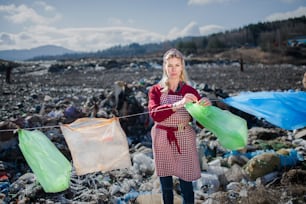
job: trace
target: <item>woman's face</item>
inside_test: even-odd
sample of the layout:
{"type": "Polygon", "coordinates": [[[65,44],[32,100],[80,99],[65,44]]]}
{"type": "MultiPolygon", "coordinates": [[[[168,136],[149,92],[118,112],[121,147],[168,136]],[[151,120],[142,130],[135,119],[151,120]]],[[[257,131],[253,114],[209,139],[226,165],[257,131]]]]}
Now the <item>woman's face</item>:
{"type": "Polygon", "coordinates": [[[180,79],[181,74],[183,70],[183,66],[182,61],[180,58],[174,57],[170,57],[166,62],[165,66],[165,70],[169,79],[180,79]]]}

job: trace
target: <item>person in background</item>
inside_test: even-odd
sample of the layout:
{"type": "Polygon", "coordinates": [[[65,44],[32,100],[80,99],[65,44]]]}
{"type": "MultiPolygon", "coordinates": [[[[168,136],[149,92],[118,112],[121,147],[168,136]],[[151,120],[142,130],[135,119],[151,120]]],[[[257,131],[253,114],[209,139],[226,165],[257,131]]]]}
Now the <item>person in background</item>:
{"type": "Polygon", "coordinates": [[[9,65],[6,67],[6,83],[10,84],[11,82],[11,75],[13,67],[9,65]]]}
{"type": "Polygon", "coordinates": [[[306,90],[306,73],[305,71],[304,76],[302,81],[303,85],[303,86],[306,90]]]}
{"type": "Polygon", "coordinates": [[[201,98],[198,92],[188,84],[188,79],[185,67],[185,61],[181,52],[172,48],[165,53],[163,57],[163,72],[162,79],[156,84],[152,86],[148,94],[149,100],[149,109],[150,115],[154,121],[154,125],[151,130],[152,144],[156,173],[160,180],[163,202],[166,204],[172,204],[174,199],[173,188],[173,176],[178,177],[180,182],[181,194],[184,203],[194,203],[194,194],[192,181],[199,179],[201,175],[199,160],[196,145],[196,134],[194,130],[189,124],[192,119],[190,115],[184,107],[185,104],[190,102],[199,103],[205,106],[211,105],[211,101],[207,98],[201,98]]]}

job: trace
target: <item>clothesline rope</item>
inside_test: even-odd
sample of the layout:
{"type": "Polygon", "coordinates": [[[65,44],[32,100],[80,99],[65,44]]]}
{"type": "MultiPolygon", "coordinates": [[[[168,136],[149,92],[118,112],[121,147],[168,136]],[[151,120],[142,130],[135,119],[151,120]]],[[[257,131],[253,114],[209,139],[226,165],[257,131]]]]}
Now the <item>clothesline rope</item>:
{"type": "MultiPolygon", "coordinates": [[[[52,126],[42,126],[38,127],[26,128],[21,128],[27,130],[40,129],[55,128],[57,128],[61,126],[59,125],[56,125],[52,126]]],[[[134,117],[150,113],[149,111],[145,111],[147,112],[138,113],[124,116],[117,117],[115,118],[121,119],[125,118],[134,117]]],[[[18,129],[7,129],[3,130],[0,130],[0,132],[6,132],[15,131],[18,129]]],[[[153,112],[158,112],[168,110],[172,108],[165,108],[165,109],[154,111],[150,111],[153,112]]]]}
{"type": "MultiPolygon", "coordinates": [[[[61,126],[59,125],[56,125],[52,126],[42,126],[38,127],[26,128],[20,128],[26,130],[43,129],[52,128],[57,128],[61,126]]],[[[12,132],[13,130],[13,132],[19,129],[14,128],[16,129],[8,129],[0,130],[0,132],[12,132]]]]}
{"type": "MultiPolygon", "coordinates": [[[[151,112],[159,112],[172,109],[172,107],[168,108],[165,108],[160,110],[150,111],[143,112],[139,113],[133,114],[117,117],[115,118],[121,119],[125,118],[134,117],[142,115],[149,114],[151,112]]],[[[59,125],[56,125],[52,126],[43,126],[37,127],[25,128],[21,128],[27,130],[41,129],[54,128],[58,128],[61,126],[59,125]]],[[[4,130],[0,130],[0,132],[9,132],[19,130],[17,129],[6,129],[4,130]]],[[[219,101],[217,100],[212,100],[210,99],[211,102],[215,101],[219,101]]]]}
{"type": "MultiPolygon", "coordinates": [[[[54,128],[58,128],[61,126],[59,125],[56,125],[52,126],[42,126],[38,127],[26,128],[21,128],[27,130],[41,129],[54,128]]],[[[124,116],[116,117],[116,118],[120,119],[132,117],[138,116],[146,114],[148,114],[151,112],[149,111],[145,111],[147,112],[138,113],[124,116]]],[[[8,132],[15,131],[18,129],[7,129],[3,130],[0,130],[0,132],[8,132]]],[[[158,112],[173,109],[171,108],[166,108],[161,110],[151,111],[152,112],[158,112]]]]}

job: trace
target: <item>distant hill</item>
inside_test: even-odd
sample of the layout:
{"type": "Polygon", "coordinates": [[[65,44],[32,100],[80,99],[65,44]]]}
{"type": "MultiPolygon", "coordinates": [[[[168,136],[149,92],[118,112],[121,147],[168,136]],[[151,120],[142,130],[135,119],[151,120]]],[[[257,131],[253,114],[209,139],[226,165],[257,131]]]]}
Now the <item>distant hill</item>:
{"type": "Polygon", "coordinates": [[[49,56],[58,56],[66,54],[72,54],[77,52],[58,46],[52,45],[44,45],[46,46],[42,46],[35,48],[30,49],[10,50],[4,50],[0,51],[0,59],[15,61],[23,61],[38,57],[49,56]]]}
{"type": "Polygon", "coordinates": [[[144,44],[132,43],[128,45],[122,46],[121,45],[94,52],[75,52],[61,47],[49,45],[27,50],[20,50],[0,51],[0,58],[13,61],[20,60],[76,60],[88,58],[96,59],[99,58],[126,58],[145,57],[152,58],[156,57],[160,58],[165,51],[170,48],[175,47],[182,51],[184,55],[194,58],[209,60],[223,59],[224,60],[235,60],[243,58],[244,62],[255,63],[253,62],[268,63],[283,63],[306,64],[306,43],[292,43],[292,39],[304,39],[306,31],[306,16],[296,18],[292,18],[285,20],[270,22],[262,22],[255,24],[251,24],[235,29],[217,33],[206,36],[186,37],[178,38],[174,40],[155,43],[144,44]],[[260,59],[263,55],[265,59],[260,59]]]}
{"type": "Polygon", "coordinates": [[[60,56],[53,56],[37,57],[33,60],[77,60],[87,58],[97,59],[98,58],[124,58],[147,57],[152,58],[156,57],[160,58],[165,51],[170,48],[175,47],[182,51],[184,55],[194,58],[198,58],[208,60],[217,60],[216,56],[220,57],[224,60],[235,60],[243,58],[244,62],[255,63],[253,62],[268,63],[284,63],[305,64],[306,60],[306,43],[289,43],[291,39],[299,39],[305,36],[306,30],[306,16],[296,18],[292,18],[285,20],[270,22],[262,22],[254,24],[250,24],[239,28],[222,32],[216,33],[206,36],[184,37],[173,40],[156,43],[144,44],[133,43],[123,46],[116,46],[95,52],[88,52],[68,54],[60,56]],[[258,54],[263,53],[265,59],[261,59],[263,56],[258,54]],[[250,54],[249,57],[245,55],[250,54]]]}

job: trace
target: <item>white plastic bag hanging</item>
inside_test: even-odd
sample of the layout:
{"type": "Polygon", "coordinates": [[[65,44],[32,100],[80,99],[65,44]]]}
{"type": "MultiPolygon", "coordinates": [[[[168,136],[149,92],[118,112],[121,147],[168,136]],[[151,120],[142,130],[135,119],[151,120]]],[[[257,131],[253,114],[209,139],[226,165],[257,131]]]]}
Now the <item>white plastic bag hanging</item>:
{"type": "Polygon", "coordinates": [[[64,124],[60,126],[71,153],[74,167],[75,167],[77,175],[83,175],[89,173],[100,171],[108,171],[118,169],[129,168],[131,165],[131,161],[129,153],[129,149],[126,136],[120,125],[118,118],[107,119],[101,118],[81,118],[70,124],[64,124]]]}

